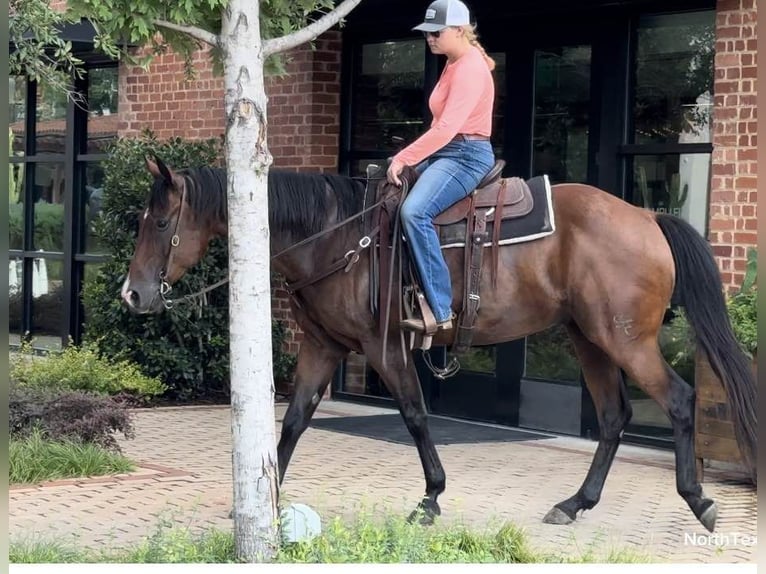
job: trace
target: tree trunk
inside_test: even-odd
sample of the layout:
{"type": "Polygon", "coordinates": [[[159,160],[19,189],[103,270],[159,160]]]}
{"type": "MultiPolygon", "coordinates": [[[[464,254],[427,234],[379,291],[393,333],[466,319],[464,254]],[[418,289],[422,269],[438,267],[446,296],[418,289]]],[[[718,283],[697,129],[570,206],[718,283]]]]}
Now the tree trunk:
{"type": "Polygon", "coordinates": [[[229,282],[231,407],[233,444],[233,512],[236,553],[241,560],[251,562],[271,560],[277,548],[278,537],[278,478],[275,433],[271,333],[270,258],[268,213],[267,174],[271,160],[266,141],[266,98],[259,20],[259,2],[248,0],[231,0],[223,13],[221,40],[225,56],[226,161],[228,178],[229,282]]]}

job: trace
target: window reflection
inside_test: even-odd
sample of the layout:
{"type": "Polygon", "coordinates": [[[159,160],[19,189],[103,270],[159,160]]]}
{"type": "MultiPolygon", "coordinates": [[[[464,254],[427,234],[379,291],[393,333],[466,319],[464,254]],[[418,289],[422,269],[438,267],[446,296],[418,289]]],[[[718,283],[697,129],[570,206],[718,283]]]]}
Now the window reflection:
{"type": "Polygon", "coordinates": [[[32,262],[32,336],[35,347],[52,348],[60,348],[65,330],[64,309],[63,272],[63,261],[53,260],[42,258],[34,258],[32,262]]]}
{"type": "Polygon", "coordinates": [[[117,113],[118,101],[118,69],[114,67],[90,69],[88,73],[88,113],[86,153],[93,154],[106,153],[108,144],[117,137],[118,117],[117,113]]]}
{"type": "Polygon", "coordinates": [[[537,334],[527,337],[526,342],[526,356],[525,377],[564,381],[579,381],[580,371],[580,366],[572,344],[565,327],[559,325],[537,334]]]}
{"type": "Polygon", "coordinates": [[[547,174],[552,182],[587,182],[591,62],[591,46],[568,46],[536,51],[535,64],[533,156],[533,175],[547,174]]]}
{"type": "Polygon", "coordinates": [[[648,16],[642,18],[639,22],[636,69],[635,108],[635,143],[677,143],[710,142],[710,123],[713,103],[715,23],[715,11],[706,12],[648,16]]]}
{"type": "Polygon", "coordinates": [[[708,198],[710,182],[710,154],[700,153],[696,154],[679,154],[634,156],[633,161],[633,191],[634,203],[652,211],[671,214],[682,218],[693,225],[702,235],[706,235],[708,212],[708,198]]]}
{"type": "Polygon", "coordinates": [[[492,141],[494,150],[497,156],[502,156],[505,139],[505,116],[507,95],[506,92],[506,53],[492,53],[487,54],[495,60],[496,66],[493,73],[495,85],[495,102],[493,110],[492,141]]]}
{"type": "Polygon", "coordinates": [[[59,252],[63,251],[64,227],[64,209],[65,175],[63,163],[45,163],[36,165],[34,169],[34,249],[39,250],[59,252]]]}
{"type": "Polygon", "coordinates": [[[15,77],[9,78],[9,94],[10,98],[9,105],[9,147],[10,155],[17,156],[23,156],[25,150],[26,128],[26,106],[27,84],[23,78],[15,77]]]}
{"type": "Polygon", "coordinates": [[[85,168],[86,180],[84,198],[84,209],[85,211],[83,220],[85,227],[85,252],[90,253],[99,253],[104,251],[100,244],[94,228],[102,211],[103,192],[104,180],[104,172],[100,163],[90,163],[85,168]]]}
{"type": "Polygon", "coordinates": [[[369,44],[362,46],[361,57],[355,76],[353,98],[354,118],[352,134],[352,147],[357,150],[397,150],[418,137],[424,130],[423,106],[425,41],[415,40],[369,44]]]}
{"type": "Polygon", "coordinates": [[[11,163],[9,167],[9,248],[20,250],[24,248],[23,244],[24,224],[24,181],[27,168],[25,164],[19,164],[11,163]]]}
{"type": "Polygon", "coordinates": [[[63,91],[41,86],[38,89],[36,108],[35,154],[65,154],[66,126],[67,95],[63,91]]]}

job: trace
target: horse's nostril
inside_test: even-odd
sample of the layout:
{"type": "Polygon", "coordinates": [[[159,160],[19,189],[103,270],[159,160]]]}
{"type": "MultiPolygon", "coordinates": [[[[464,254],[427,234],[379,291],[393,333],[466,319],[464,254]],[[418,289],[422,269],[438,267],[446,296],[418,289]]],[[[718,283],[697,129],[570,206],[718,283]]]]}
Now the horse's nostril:
{"type": "Polygon", "coordinates": [[[135,307],[139,306],[140,298],[139,294],[135,291],[131,290],[128,294],[129,300],[131,304],[135,307]]]}

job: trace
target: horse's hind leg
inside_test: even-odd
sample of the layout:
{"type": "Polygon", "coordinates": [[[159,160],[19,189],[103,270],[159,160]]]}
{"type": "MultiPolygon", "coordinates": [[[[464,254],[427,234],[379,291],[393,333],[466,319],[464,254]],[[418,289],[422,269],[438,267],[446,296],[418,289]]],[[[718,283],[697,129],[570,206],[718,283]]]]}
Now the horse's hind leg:
{"type": "Polygon", "coordinates": [[[631,418],[632,410],[627,397],[627,389],[619,367],[598,347],[584,337],[577,326],[573,324],[568,326],[569,334],[582,367],[585,381],[595,406],[599,424],[599,443],[588,473],[582,485],[575,495],[555,505],[544,518],[544,522],[552,524],[567,524],[573,521],[579,511],[592,509],[599,501],[607,475],[611,467],[622,436],[623,430],[631,418]]]}
{"type": "Polygon", "coordinates": [[[695,462],[694,439],[694,418],[695,392],[666,362],[662,356],[655,336],[646,338],[625,347],[618,361],[633,380],[652,398],[657,402],[671,421],[674,433],[677,491],[687,503],[697,518],[710,532],[714,531],[717,514],[717,509],[713,500],[705,497],[697,477],[695,462]]]}
{"type": "Polygon", "coordinates": [[[397,345],[389,345],[387,368],[383,369],[380,345],[365,346],[365,352],[368,360],[382,378],[387,388],[397,403],[402,417],[416,445],[424,471],[426,484],[426,495],[409,517],[410,522],[419,517],[421,524],[432,524],[435,517],[442,513],[436,498],[445,490],[446,479],[445,473],[429,431],[425,405],[415,366],[411,354],[405,367],[401,351],[397,345]]]}
{"type": "Polygon", "coordinates": [[[294,392],[284,418],[278,448],[279,480],[283,480],[288,464],[299,438],[306,429],[336,368],[342,359],[349,353],[332,341],[322,344],[307,335],[302,342],[298,355],[294,383],[294,392]]]}

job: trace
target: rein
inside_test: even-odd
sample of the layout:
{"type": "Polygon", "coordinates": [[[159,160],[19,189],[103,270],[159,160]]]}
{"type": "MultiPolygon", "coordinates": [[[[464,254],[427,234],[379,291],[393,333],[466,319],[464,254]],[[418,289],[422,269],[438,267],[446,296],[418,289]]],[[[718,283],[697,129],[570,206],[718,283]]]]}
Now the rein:
{"type": "MultiPolygon", "coordinates": [[[[174,288],[168,283],[166,274],[174,257],[174,249],[181,245],[178,230],[185,202],[186,190],[184,185],[179,210],[170,244],[170,249],[165,267],[160,271],[160,296],[164,307],[168,310],[172,309],[176,303],[189,302],[229,282],[228,276],[221,280],[194,293],[173,299],[168,298],[174,288]]],[[[355,249],[347,251],[342,258],[337,260],[324,270],[314,274],[308,278],[293,284],[285,283],[286,290],[292,294],[305,287],[321,280],[343,268],[348,272],[358,261],[362,251],[372,245],[372,239],[381,231],[379,226],[360,239],[355,249]]],[[[388,195],[381,200],[357,213],[279,252],[271,257],[272,261],[291,251],[316,240],[363,216],[367,213],[379,207],[388,200],[388,195]]],[[[368,180],[383,178],[364,178],[368,180]]]]}

